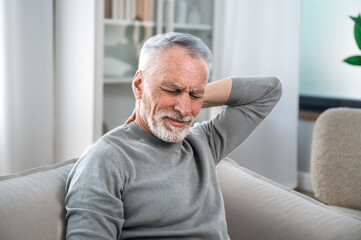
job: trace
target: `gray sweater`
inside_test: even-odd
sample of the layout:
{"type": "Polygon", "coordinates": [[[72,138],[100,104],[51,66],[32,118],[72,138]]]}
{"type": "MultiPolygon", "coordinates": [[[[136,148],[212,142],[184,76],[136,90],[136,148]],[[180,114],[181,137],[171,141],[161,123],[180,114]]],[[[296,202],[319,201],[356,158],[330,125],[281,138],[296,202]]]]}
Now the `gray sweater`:
{"type": "Polygon", "coordinates": [[[277,78],[245,78],[237,77],[233,79],[231,94],[224,109],[211,120],[198,124],[191,128],[188,136],[180,143],[167,143],[149,135],[140,129],[134,122],[119,127],[106,134],[87,150],[72,169],[67,182],[66,211],[68,239],[205,239],[228,239],[224,207],[220,188],[217,180],[215,168],[216,164],[249,136],[256,127],[270,112],[281,96],[281,84],[277,78]]]}

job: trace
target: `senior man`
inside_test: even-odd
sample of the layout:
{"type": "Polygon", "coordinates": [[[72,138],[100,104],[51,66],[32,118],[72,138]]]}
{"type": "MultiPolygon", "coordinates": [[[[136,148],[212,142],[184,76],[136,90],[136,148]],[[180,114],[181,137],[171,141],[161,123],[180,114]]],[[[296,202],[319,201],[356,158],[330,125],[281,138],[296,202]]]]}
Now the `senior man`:
{"type": "Polygon", "coordinates": [[[155,36],[146,41],[141,51],[138,70],[133,80],[133,90],[136,100],[135,111],[125,124],[116,128],[105,135],[86,151],[76,164],[70,174],[67,184],[66,208],[67,239],[228,239],[223,201],[215,170],[216,164],[240,144],[271,111],[281,96],[281,85],[279,79],[272,77],[237,77],[227,78],[207,84],[211,53],[204,43],[198,38],[188,34],[168,33],[155,36]],[[191,126],[201,107],[227,105],[220,113],[209,121],[191,126]]]}

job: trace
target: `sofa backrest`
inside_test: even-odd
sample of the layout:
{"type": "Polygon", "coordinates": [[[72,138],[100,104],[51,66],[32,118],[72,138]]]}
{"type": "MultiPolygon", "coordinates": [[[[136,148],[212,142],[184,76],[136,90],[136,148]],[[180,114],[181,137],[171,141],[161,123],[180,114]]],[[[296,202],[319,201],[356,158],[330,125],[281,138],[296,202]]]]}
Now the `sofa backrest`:
{"type": "Polygon", "coordinates": [[[224,159],[217,165],[217,174],[224,200],[228,231],[229,235],[231,239],[239,239],[256,240],[260,239],[275,240],[312,240],[310,239],[319,240],[361,240],[361,218],[355,215],[343,213],[321,203],[316,200],[277,183],[258,174],[240,166],[235,162],[229,159],[224,159]]]}
{"type": "Polygon", "coordinates": [[[18,240],[25,239],[50,240],[48,239],[61,240],[65,239],[65,210],[64,206],[65,192],[65,186],[67,177],[76,160],[76,158],[53,165],[30,170],[17,174],[9,175],[0,177],[0,239],[18,240]]]}

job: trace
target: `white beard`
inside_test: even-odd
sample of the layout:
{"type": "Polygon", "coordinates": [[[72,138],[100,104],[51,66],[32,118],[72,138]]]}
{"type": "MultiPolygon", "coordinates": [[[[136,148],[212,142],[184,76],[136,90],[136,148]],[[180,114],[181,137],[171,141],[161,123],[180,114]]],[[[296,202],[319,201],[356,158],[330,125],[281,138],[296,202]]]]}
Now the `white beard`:
{"type": "Polygon", "coordinates": [[[145,118],[150,129],[153,134],[158,138],[166,142],[179,142],[183,141],[186,136],[188,135],[190,126],[194,123],[194,118],[187,116],[183,116],[178,112],[174,111],[170,111],[166,112],[167,111],[160,112],[152,117],[150,117],[150,109],[144,105],[147,104],[141,104],[142,111],[145,115],[145,118]],[[187,122],[189,123],[185,127],[179,128],[165,122],[165,117],[170,117],[177,120],[187,122]]]}

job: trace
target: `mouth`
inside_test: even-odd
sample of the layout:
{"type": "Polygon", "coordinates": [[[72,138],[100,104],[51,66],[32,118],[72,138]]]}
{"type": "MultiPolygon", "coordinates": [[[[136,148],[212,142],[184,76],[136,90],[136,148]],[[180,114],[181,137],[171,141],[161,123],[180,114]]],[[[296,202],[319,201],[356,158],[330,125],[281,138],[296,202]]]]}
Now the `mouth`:
{"type": "Polygon", "coordinates": [[[182,121],[178,119],[170,117],[165,117],[165,118],[169,123],[175,127],[179,128],[183,128],[187,126],[190,123],[187,121],[182,121]]]}

